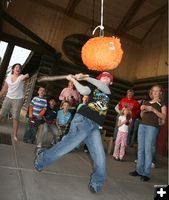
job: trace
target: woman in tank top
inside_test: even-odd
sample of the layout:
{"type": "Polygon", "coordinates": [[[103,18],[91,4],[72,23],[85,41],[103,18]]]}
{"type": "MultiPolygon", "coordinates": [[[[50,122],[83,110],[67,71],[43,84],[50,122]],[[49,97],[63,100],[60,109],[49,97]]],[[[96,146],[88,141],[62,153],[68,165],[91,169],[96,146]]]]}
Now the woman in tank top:
{"type": "Polygon", "coordinates": [[[6,96],[3,102],[0,112],[0,120],[4,117],[5,117],[7,113],[11,112],[13,120],[13,139],[15,142],[19,139],[17,139],[17,135],[19,123],[19,119],[21,108],[23,103],[24,91],[24,80],[28,78],[29,78],[29,74],[24,74],[26,75],[21,74],[21,70],[22,68],[21,64],[17,63],[12,66],[12,73],[8,76],[7,77],[2,88],[0,92],[0,99],[6,92],[6,96]]]}

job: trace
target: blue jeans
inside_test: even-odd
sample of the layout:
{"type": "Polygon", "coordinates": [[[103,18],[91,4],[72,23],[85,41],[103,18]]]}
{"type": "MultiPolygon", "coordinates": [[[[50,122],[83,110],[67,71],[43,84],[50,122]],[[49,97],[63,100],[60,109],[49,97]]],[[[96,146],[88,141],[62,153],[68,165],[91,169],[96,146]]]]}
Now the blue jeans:
{"type": "Polygon", "coordinates": [[[34,143],[36,139],[36,135],[38,128],[42,122],[41,120],[35,120],[35,124],[34,125],[31,121],[33,120],[29,119],[27,128],[25,133],[23,137],[23,141],[27,142],[28,141],[32,142],[33,143],[34,143]]]}
{"type": "Polygon", "coordinates": [[[132,119],[132,121],[129,127],[127,141],[127,145],[130,145],[131,144],[131,140],[133,135],[132,136],[134,129],[134,127],[136,119],[132,119]]]}
{"type": "Polygon", "coordinates": [[[50,132],[52,134],[53,138],[53,141],[56,145],[57,139],[57,135],[59,135],[58,129],[55,124],[51,124],[45,123],[41,125],[42,127],[42,129],[37,140],[37,144],[41,144],[42,145],[46,143],[47,141],[48,132],[50,132]]]}
{"type": "Polygon", "coordinates": [[[136,170],[139,174],[145,176],[150,177],[151,173],[152,156],[154,148],[154,146],[156,143],[157,136],[159,132],[159,128],[152,126],[141,124],[139,125],[138,134],[138,158],[136,170]]]}
{"type": "Polygon", "coordinates": [[[114,142],[116,140],[118,129],[118,124],[119,114],[117,114],[115,124],[113,136],[114,142]]]}
{"type": "Polygon", "coordinates": [[[92,173],[89,185],[93,186],[96,192],[98,192],[103,184],[105,180],[106,171],[105,166],[105,154],[99,129],[99,125],[87,118],[77,113],[76,113],[71,123],[71,125],[68,134],[63,137],[62,140],[55,145],[51,148],[41,152],[37,158],[37,162],[35,163],[35,167],[40,170],[51,164],[55,161],[59,159],[64,155],[72,150],[83,141],[87,146],[93,161],[93,173],[92,173]]]}
{"type": "Polygon", "coordinates": [[[132,145],[136,143],[137,143],[137,136],[139,124],[140,119],[136,118],[138,119],[135,119],[134,126],[133,127],[133,131],[131,139],[131,143],[130,144],[132,145]]]}

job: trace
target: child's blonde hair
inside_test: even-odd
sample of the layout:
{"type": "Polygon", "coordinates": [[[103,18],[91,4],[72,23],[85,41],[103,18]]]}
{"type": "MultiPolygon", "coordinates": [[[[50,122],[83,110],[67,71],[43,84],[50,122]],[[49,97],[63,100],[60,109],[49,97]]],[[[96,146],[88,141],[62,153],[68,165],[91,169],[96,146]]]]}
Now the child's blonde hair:
{"type": "Polygon", "coordinates": [[[124,111],[127,110],[129,115],[132,115],[132,113],[130,109],[126,106],[121,110],[121,115],[124,115],[124,111]]]}

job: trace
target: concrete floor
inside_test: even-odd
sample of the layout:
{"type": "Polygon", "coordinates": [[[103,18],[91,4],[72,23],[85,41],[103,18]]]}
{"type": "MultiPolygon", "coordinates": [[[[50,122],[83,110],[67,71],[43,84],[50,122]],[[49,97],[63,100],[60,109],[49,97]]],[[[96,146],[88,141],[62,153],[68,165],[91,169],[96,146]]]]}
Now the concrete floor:
{"type": "MultiPolygon", "coordinates": [[[[35,171],[33,165],[35,145],[25,144],[21,141],[25,128],[24,124],[20,124],[19,135],[20,140],[17,144],[11,145],[0,144],[0,199],[3,200],[90,200],[112,200],[110,199],[119,200],[149,200],[154,199],[154,185],[164,185],[168,184],[168,170],[167,159],[162,157],[158,157],[157,167],[152,170],[152,179],[148,182],[141,182],[138,177],[132,177],[128,175],[128,172],[133,171],[135,167],[134,161],[136,153],[134,148],[128,148],[127,150],[126,161],[122,162],[114,161],[111,155],[107,155],[107,176],[105,184],[101,191],[96,194],[92,194],[88,189],[89,176],[91,172],[91,162],[88,154],[81,152],[71,152],[55,163],[41,172],[35,171]]],[[[0,132],[11,134],[11,122],[0,122],[0,132]]]]}

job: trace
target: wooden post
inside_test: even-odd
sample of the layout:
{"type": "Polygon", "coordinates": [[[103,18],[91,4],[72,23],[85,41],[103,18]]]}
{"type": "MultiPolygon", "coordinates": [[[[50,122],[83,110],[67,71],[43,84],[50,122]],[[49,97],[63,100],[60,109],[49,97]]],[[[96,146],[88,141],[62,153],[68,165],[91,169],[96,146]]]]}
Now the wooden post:
{"type": "Polygon", "coordinates": [[[5,51],[4,57],[0,66],[0,89],[1,89],[3,84],[6,73],[10,60],[14,47],[14,44],[10,43],[9,43],[7,47],[6,52],[5,51]]]}

